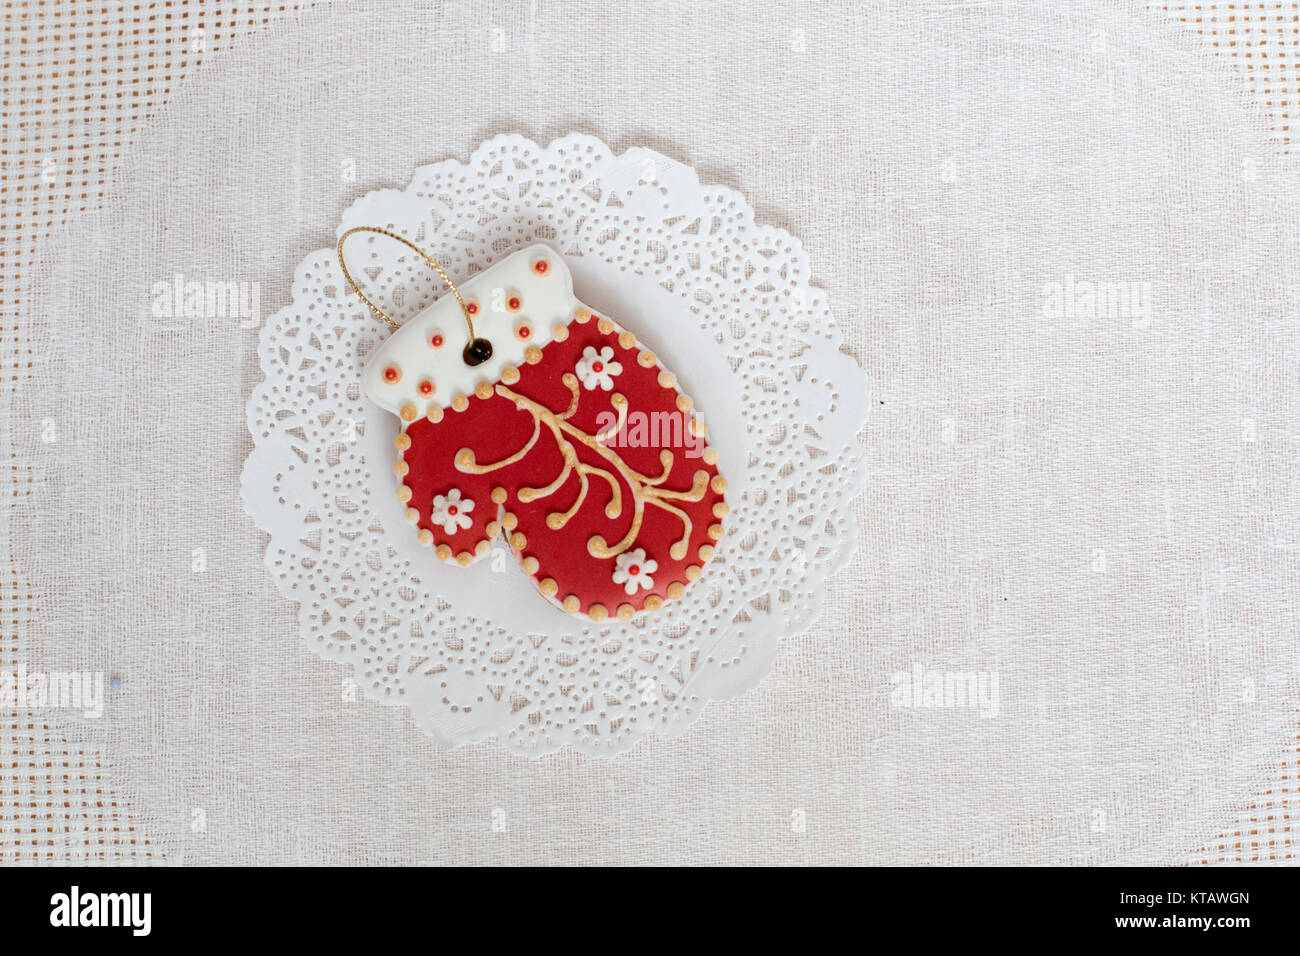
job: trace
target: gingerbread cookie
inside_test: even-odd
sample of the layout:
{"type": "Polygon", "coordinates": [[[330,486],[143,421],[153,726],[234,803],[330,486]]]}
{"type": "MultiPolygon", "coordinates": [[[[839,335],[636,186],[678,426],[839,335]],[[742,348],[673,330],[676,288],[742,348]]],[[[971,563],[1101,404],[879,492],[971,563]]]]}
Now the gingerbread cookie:
{"type": "Polygon", "coordinates": [[[495,538],[503,537],[542,595],[559,608],[600,621],[612,616],[624,619],[678,597],[701,573],[724,529],[726,484],[691,399],[679,390],[676,377],[627,330],[577,301],[565,261],[546,245],[535,245],[514,253],[466,282],[403,325],[370,357],[362,383],[369,398],[398,417],[396,491],[419,538],[439,560],[467,565],[488,553],[495,538]]]}

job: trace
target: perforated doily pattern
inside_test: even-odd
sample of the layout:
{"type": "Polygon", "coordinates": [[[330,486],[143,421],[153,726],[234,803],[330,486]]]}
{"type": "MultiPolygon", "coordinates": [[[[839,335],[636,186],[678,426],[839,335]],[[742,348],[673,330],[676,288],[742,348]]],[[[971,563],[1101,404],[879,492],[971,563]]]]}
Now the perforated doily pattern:
{"type": "MultiPolygon", "coordinates": [[[[686,596],[646,620],[604,626],[576,621],[536,602],[502,600],[502,575],[476,568],[447,572],[409,546],[409,527],[394,520],[391,440],[396,420],[362,401],[359,379],[364,360],[387,332],[346,289],[332,249],[313,253],[296,272],[293,304],[267,322],[259,350],[266,379],[250,399],[249,420],[256,444],[243,475],[245,502],[271,539],[266,562],[285,596],[301,603],[300,621],[306,642],[323,655],[352,664],[360,687],[379,699],[408,705],[422,728],[448,745],[495,735],[513,751],[537,756],[567,745],[592,754],[617,753],[650,731],[679,733],[708,701],[738,694],[762,676],[778,639],[806,628],[817,613],[824,582],[853,552],[856,528],[846,507],[862,482],[862,450],[855,437],[866,409],[863,373],[838,350],[840,337],[798,242],[782,231],[756,225],[746,201],[728,189],[701,187],[691,172],[659,154],[637,149],[615,158],[599,140],[575,134],[543,148],[520,137],[499,137],[482,146],[467,164],[451,161],[420,169],[404,194],[381,190],[355,203],[341,226],[384,225],[434,249],[451,275],[469,275],[533,241],[551,242],[582,272],[615,286],[664,290],[677,304],[635,315],[614,311],[631,329],[651,323],[660,348],[689,343],[691,355],[715,354],[717,373],[683,378],[716,438],[733,490],[728,532],[706,574],[686,596]],[[341,440],[340,422],[355,423],[358,441],[341,440]]],[[[435,282],[418,258],[383,240],[371,243],[364,264],[373,291],[404,318],[432,300],[435,282]]]]}

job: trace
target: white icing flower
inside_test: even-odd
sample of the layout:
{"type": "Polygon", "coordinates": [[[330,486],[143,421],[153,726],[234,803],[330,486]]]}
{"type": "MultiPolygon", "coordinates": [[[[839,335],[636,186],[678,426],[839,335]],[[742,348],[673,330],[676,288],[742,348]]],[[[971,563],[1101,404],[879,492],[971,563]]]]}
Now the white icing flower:
{"type": "Polygon", "coordinates": [[[476,503],[470,499],[462,499],[460,489],[452,488],[445,495],[434,495],[431,519],[433,523],[441,525],[448,535],[454,534],[460,529],[470,528],[472,521],[470,515],[476,503]]]}
{"type": "Polygon", "coordinates": [[[639,548],[623,553],[616,558],[616,568],[612,575],[614,584],[623,584],[626,595],[633,595],[641,588],[649,589],[654,586],[651,573],[657,570],[657,562],[647,558],[645,550],[639,548]]]}
{"type": "Polygon", "coordinates": [[[612,347],[606,346],[597,351],[593,346],[588,346],[584,349],[582,357],[576,364],[575,371],[585,389],[592,390],[598,388],[609,392],[613,387],[613,378],[623,371],[622,364],[613,360],[614,353],[612,347]]]}

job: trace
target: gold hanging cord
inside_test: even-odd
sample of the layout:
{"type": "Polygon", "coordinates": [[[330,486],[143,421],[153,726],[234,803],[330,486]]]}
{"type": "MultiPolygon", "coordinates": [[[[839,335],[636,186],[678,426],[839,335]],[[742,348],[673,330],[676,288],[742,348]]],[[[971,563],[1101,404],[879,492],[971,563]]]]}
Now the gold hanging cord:
{"type": "Polygon", "coordinates": [[[372,312],[395,328],[401,327],[384,311],[372,302],[362,291],[347,268],[344,257],[343,250],[346,239],[355,233],[366,232],[379,234],[399,241],[417,253],[439,274],[459,303],[469,331],[469,343],[475,342],[475,336],[472,317],[457,287],[437,262],[409,240],[391,231],[375,227],[362,226],[350,229],[340,237],[337,248],[339,263],[345,278],[351,287],[372,312]]]}

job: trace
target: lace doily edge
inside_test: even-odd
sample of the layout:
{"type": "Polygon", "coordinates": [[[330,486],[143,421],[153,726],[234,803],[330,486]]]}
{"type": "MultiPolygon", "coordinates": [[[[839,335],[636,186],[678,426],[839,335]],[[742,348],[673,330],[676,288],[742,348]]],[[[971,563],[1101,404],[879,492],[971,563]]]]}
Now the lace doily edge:
{"type": "MultiPolygon", "coordinates": [[[[362,680],[356,683],[367,698],[386,705],[406,707],[413,722],[442,749],[449,750],[495,738],[511,753],[537,758],[569,747],[590,755],[613,755],[630,749],[648,737],[678,738],[694,725],[710,703],[733,700],[751,691],[766,677],[782,641],[798,637],[814,625],[824,608],[824,590],[818,589],[805,613],[773,639],[753,644],[753,652],[739,679],[730,671],[725,687],[707,680],[702,672],[692,675],[681,691],[697,690],[692,705],[658,726],[651,726],[635,737],[610,739],[608,747],[587,746],[582,739],[568,742],[546,738],[543,745],[525,748],[511,746],[497,727],[489,727],[448,735],[433,716],[407,697],[391,697],[362,680]]],[[[293,582],[283,579],[275,570],[277,556],[292,551],[263,525],[261,508],[274,509],[278,504],[258,498],[252,477],[277,444],[284,453],[292,454],[278,432],[259,438],[254,427],[255,405],[272,380],[270,335],[279,317],[295,314],[296,301],[290,301],[264,324],[258,350],[262,378],[252,387],[246,406],[247,424],[255,442],[241,470],[240,491],[243,507],[258,529],[269,536],[262,560],[284,600],[296,605],[300,637],[311,631],[310,615],[293,582]]],[[[870,408],[869,382],[857,362],[840,350],[842,336],[827,306],[826,319],[819,327],[821,339],[858,372],[849,381],[856,383],[839,396],[844,406],[837,418],[854,420],[853,437],[835,452],[851,451],[852,477],[842,503],[847,510],[864,489],[868,475],[865,449],[858,440],[870,408]]],[[[607,161],[625,161],[630,157],[654,157],[682,175],[697,194],[706,190],[727,199],[741,209],[744,225],[787,243],[807,268],[807,257],[801,240],[780,227],[761,226],[755,221],[753,209],[741,193],[724,185],[702,185],[694,169],[646,147],[633,147],[616,156],[604,142],[588,134],[574,133],[552,140],[545,148],[546,152],[568,143],[590,145],[607,161]]],[[[444,170],[469,168],[477,159],[504,145],[541,150],[537,143],[518,134],[500,134],[478,145],[465,163],[453,158],[415,168],[406,189],[380,189],[369,192],[345,208],[336,231],[341,234],[354,211],[377,198],[403,196],[412,191],[421,177],[441,175],[444,170]]],[[[850,521],[841,544],[828,559],[825,579],[828,583],[852,558],[860,543],[860,529],[850,521]]],[[[342,664],[355,674],[356,662],[346,655],[332,653],[331,648],[307,642],[319,658],[342,664]]],[[[335,250],[326,248],[306,253],[293,272],[295,289],[312,261],[323,255],[332,256],[335,250]]],[[[808,281],[809,292],[824,298],[825,292],[808,281]]]]}

